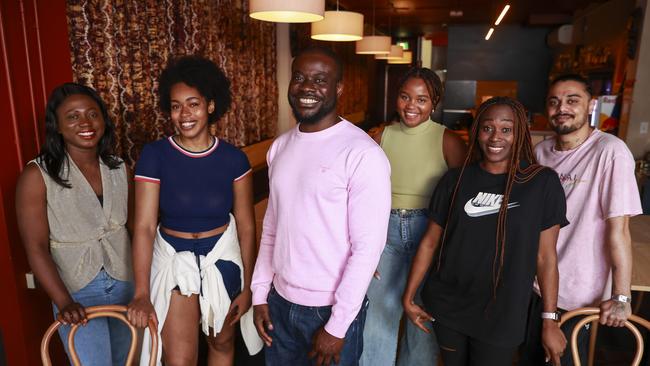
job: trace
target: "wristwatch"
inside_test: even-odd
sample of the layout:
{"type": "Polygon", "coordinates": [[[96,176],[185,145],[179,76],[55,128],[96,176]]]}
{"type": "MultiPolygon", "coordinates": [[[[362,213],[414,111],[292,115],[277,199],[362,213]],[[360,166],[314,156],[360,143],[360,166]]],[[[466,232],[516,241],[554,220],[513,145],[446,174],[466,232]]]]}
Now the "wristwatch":
{"type": "Polygon", "coordinates": [[[618,295],[613,295],[611,299],[617,302],[619,302],[631,304],[631,297],[624,295],[620,295],[620,294],[618,295]]]}
{"type": "Polygon", "coordinates": [[[541,312],[541,318],[544,319],[550,319],[555,321],[556,322],[560,322],[561,317],[561,313],[560,312],[556,310],[555,312],[541,312]]]}

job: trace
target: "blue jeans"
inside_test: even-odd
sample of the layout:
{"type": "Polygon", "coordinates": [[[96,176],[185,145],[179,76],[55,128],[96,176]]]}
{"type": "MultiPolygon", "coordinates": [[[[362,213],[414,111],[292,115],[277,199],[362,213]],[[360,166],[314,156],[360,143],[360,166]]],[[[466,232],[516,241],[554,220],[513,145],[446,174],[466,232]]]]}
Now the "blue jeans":
{"type": "MultiPolygon", "coordinates": [[[[267,299],[272,323],[274,328],[269,334],[273,339],[271,347],[266,348],[265,352],[266,366],[283,366],[287,365],[298,366],[313,364],[315,360],[310,360],[307,355],[312,348],[312,337],[317,330],[326,324],[331,314],[331,306],[314,307],[304,306],[292,303],[280,296],[274,288],[272,288],[267,299]]],[[[340,360],[337,366],[347,366],[358,365],[360,355],[363,349],[363,330],[368,302],[366,299],[359,313],[351,324],[346,333],[344,346],[340,354],[340,360]]]]}
{"type": "MultiPolygon", "coordinates": [[[[130,346],[131,336],[129,328],[118,319],[103,317],[90,320],[85,326],[80,326],[75,335],[75,349],[82,365],[105,366],[123,366],[126,362],[126,358],[130,346]]],[[[86,307],[100,305],[126,305],[132,300],[134,288],[132,283],[114,279],[102,269],[94,279],[78,292],[71,294],[74,301],[86,307]]],[[[57,330],[63,342],[66,353],[68,353],[67,339],[71,327],[63,325],[57,330]]],[[[54,315],[57,316],[58,312],[57,306],[53,305],[54,315]]]]}
{"type": "MultiPolygon", "coordinates": [[[[405,317],[405,329],[401,340],[399,356],[396,358],[400,320],[403,314],[401,300],[413,258],[418,248],[421,239],[428,225],[426,209],[410,210],[392,209],[390,215],[387,242],[379,263],[378,270],[381,279],[373,278],[368,290],[369,306],[364,336],[365,347],[360,364],[366,366],[399,365],[409,366],[436,365],[439,351],[434,333],[427,334],[415,326],[405,317]]],[[[421,304],[420,291],[418,291],[415,302],[421,304]]],[[[432,330],[432,323],[427,323],[428,328],[432,330]]]]}

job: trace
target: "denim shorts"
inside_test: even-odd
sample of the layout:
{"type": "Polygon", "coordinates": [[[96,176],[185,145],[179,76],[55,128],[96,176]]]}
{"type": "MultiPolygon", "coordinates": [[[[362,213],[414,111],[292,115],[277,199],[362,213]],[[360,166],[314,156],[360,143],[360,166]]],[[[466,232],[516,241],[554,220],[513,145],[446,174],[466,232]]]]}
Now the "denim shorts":
{"type": "MultiPolygon", "coordinates": [[[[172,246],[177,252],[188,251],[192,252],[196,256],[197,264],[199,264],[199,256],[206,256],[214,247],[222,235],[221,233],[210,237],[195,239],[180,238],[172,236],[160,229],[160,234],[164,240],[172,246]]],[[[223,279],[225,287],[227,291],[231,301],[241,292],[241,276],[239,266],[232,261],[218,260],[215,264],[223,279]]]]}

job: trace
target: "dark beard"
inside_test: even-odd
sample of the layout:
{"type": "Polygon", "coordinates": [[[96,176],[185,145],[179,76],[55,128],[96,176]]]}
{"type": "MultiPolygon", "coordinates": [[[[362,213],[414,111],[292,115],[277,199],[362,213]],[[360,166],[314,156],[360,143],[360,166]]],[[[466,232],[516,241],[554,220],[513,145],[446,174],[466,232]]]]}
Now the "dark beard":
{"type": "Polygon", "coordinates": [[[576,124],[569,126],[558,125],[556,126],[552,125],[552,129],[559,135],[566,135],[574,132],[578,130],[583,127],[585,123],[588,123],[588,119],[582,122],[584,123],[578,124],[580,125],[576,124]]]}
{"type": "Polygon", "coordinates": [[[553,129],[558,135],[566,135],[571,133],[577,130],[578,128],[575,126],[554,126],[553,129]]]}
{"type": "Polygon", "coordinates": [[[291,107],[294,116],[298,122],[302,124],[311,125],[315,124],[331,112],[336,109],[337,98],[331,99],[329,103],[323,104],[321,108],[317,112],[310,116],[302,116],[297,112],[293,102],[292,98],[289,98],[289,103],[291,107]]]}

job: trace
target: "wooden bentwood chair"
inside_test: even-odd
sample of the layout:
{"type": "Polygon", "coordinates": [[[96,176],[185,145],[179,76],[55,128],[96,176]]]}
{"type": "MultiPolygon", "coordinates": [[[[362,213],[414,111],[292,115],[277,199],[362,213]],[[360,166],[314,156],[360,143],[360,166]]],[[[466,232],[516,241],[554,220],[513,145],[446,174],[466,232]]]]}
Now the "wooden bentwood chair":
{"type": "MultiPolygon", "coordinates": [[[[127,310],[127,306],[117,305],[104,305],[85,308],[86,314],[89,321],[94,318],[103,317],[110,317],[118,319],[125,323],[129,328],[131,332],[131,344],[127,358],[126,365],[132,365],[137,347],[138,336],[136,328],[130,324],[126,317],[125,313],[127,310]]],[[[53,366],[49,357],[49,343],[53,335],[62,324],[60,321],[54,321],[46,331],[42,339],[40,350],[41,354],[41,359],[44,366],[53,366]]],[[[71,326],[67,341],[71,361],[74,366],[81,366],[81,363],[76,352],[74,342],[74,337],[80,324],[76,324],[71,326]]],[[[156,356],[159,342],[156,324],[150,320],[148,327],[151,337],[151,356],[149,365],[154,366],[156,363],[156,356]]]]}
{"type": "MultiPolygon", "coordinates": [[[[578,334],[582,327],[591,322],[597,322],[600,318],[600,308],[587,307],[589,308],[582,308],[570,311],[562,315],[560,325],[572,318],[576,316],[585,316],[573,328],[569,345],[571,349],[573,361],[576,366],[581,366],[577,345],[578,334]]],[[[631,365],[636,366],[640,364],[644,349],[644,345],[642,336],[640,332],[633,322],[638,324],[650,330],[650,322],[636,315],[631,315],[627,322],[626,321],[624,326],[631,331],[635,338],[637,347],[634,358],[631,365]]],[[[589,353],[589,364],[593,363],[593,345],[591,343],[589,353]]]]}

